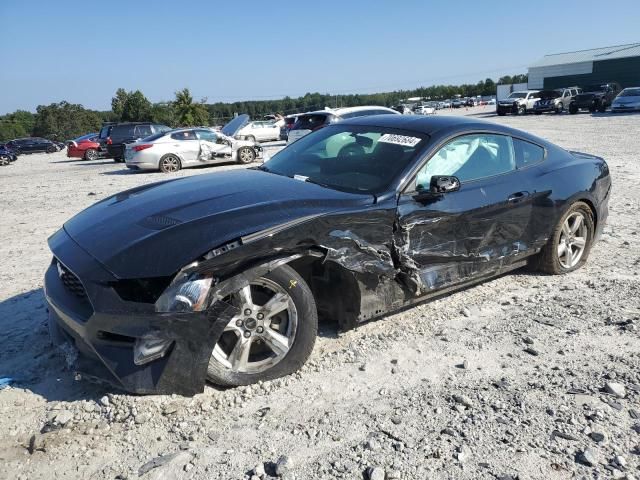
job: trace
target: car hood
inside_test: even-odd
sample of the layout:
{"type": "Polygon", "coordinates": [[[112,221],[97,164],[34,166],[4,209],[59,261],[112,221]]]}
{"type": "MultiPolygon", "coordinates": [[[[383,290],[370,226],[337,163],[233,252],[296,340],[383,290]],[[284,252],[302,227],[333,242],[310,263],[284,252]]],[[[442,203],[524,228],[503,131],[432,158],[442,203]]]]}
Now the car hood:
{"type": "Polygon", "coordinates": [[[249,123],[249,115],[243,114],[236,117],[222,127],[221,132],[228,137],[233,137],[245,126],[249,123]]]}
{"type": "Polygon", "coordinates": [[[373,196],[346,193],[258,170],[237,170],[176,179],[135,188],[104,199],[83,211],[64,224],[64,230],[77,244],[101,263],[118,278],[145,278],[171,275],[211,250],[246,235],[302,218],[363,206],[372,203],[373,196]]]}
{"type": "Polygon", "coordinates": [[[625,96],[623,97],[618,97],[614,100],[613,104],[633,104],[640,103],[640,96],[625,96]]]}

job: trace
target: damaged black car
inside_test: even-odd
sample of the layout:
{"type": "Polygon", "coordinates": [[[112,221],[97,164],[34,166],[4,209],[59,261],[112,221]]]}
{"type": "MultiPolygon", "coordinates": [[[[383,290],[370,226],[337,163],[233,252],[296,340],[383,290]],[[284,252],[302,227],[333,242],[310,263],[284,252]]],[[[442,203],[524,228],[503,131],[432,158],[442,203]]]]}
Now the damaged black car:
{"type": "Polygon", "coordinates": [[[56,343],[71,343],[79,353],[77,370],[131,392],[192,395],[202,391],[206,380],[225,386],[246,385],[287,375],[301,368],[313,349],[319,317],[335,321],[344,330],[439,295],[526,266],[551,274],[565,274],[583,266],[606,221],[611,185],[608,167],[603,158],[565,150],[525,132],[474,119],[382,115],[345,121],[317,130],[285,148],[260,167],[186,177],[143,186],[106,198],[75,216],[48,240],[54,256],[44,278],[51,336],[56,343]]]}

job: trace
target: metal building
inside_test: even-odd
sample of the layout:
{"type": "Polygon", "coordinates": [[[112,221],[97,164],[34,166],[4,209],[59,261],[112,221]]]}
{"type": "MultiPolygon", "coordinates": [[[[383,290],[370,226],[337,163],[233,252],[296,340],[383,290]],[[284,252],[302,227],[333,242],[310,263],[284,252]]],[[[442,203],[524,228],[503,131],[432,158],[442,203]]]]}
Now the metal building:
{"type": "Polygon", "coordinates": [[[622,45],[547,55],[537,62],[531,65],[528,70],[528,88],[533,89],[551,89],[575,85],[582,86],[593,84],[612,82],[617,82],[624,88],[634,86],[640,86],[640,43],[622,45]]]}

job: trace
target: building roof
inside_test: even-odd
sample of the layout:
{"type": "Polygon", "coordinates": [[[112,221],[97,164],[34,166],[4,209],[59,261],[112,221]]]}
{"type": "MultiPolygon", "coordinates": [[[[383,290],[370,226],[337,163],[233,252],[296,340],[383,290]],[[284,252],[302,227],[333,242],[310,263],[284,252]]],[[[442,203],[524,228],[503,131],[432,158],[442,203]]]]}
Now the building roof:
{"type": "Polygon", "coordinates": [[[640,43],[621,45],[591,49],[545,55],[542,59],[530,65],[530,68],[586,62],[590,62],[630,57],[640,56],[640,43]]]}

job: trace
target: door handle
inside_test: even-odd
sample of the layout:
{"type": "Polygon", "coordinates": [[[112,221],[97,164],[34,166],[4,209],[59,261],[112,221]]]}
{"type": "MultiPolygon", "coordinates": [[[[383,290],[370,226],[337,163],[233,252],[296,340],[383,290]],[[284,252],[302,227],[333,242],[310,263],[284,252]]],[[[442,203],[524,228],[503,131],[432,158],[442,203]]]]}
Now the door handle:
{"type": "Polygon", "coordinates": [[[510,195],[509,196],[507,200],[510,203],[517,203],[523,200],[529,196],[529,192],[525,191],[520,191],[522,192],[517,192],[510,195]]]}

